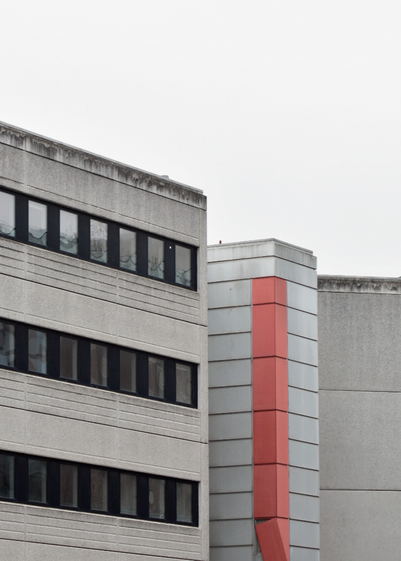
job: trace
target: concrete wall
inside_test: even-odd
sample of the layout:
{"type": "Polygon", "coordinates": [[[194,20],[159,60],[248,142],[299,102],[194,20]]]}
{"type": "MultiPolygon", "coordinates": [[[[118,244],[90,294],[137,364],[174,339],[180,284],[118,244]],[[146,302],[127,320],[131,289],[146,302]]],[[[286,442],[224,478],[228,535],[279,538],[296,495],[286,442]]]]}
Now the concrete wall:
{"type": "Polygon", "coordinates": [[[399,525],[401,505],[401,485],[399,475],[400,455],[398,446],[401,422],[400,374],[401,368],[401,283],[399,279],[319,277],[319,357],[320,379],[321,535],[322,553],[326,561],[345,561],[350,559],[368,561],[379,559],[399,560],[401,547],[399,525]]]}
{"type": "Polygon", "coordinates": [[[315,258],[309,252],[272,239],[258,242],[212,246],[208,250],[209,306],[210,469],[211,561],[260,559],[262,554],[255,531],[253,472],[252,299],[252,279],[263,277],[278,277],[287,281],[288,366],[289,469],[290,553],[291,561],[319,560],[319,476],[318,445],[317,314],[315,258]]]}
{"type": "Polygon", "coordinates": [[[6,318],[197,363],[199,406],[196,410],[89,387],[79,387],[68,383],[0,369],[2,391],[0,399],[1,449],[199,481],[200,499],[199,528],[125,519],[0,502],[0,558],[21,560],[54,559],[103,561],[147,558],[208,559],[208,448],[206,258],[206,203],[201,192],[82,151],[0,124],[0,184],[10,189],[181,241],[198,247],[198,288],[195,292],[17,242],[11,239],[0,238],[0,316],[6,318]]]}

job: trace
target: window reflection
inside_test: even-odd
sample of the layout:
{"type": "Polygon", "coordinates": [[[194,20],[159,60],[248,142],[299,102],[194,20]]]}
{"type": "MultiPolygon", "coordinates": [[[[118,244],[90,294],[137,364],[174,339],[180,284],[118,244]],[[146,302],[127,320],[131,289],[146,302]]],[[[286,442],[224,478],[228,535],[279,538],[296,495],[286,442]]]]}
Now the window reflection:
{"type": "Polygon", "coordinates": [[[107,347],[100,345],[91,343],[90,347],[91,351],[91,383],[97,385],[107,387],[107,347]]]}
{"type": "Polygon", "coordinates": [[[181,284],[185,286],[191,286],[191,249],[177,245],[175,255],[176,260],[175,273],[175,282],[181,284]]]}
{"type": "Polygon", "coordinates": [[[149,518],[164,519],[165,515],[165,481],[161,479],[149,478],[149,518]]]}
{"type": "Polygon", "coordinates": [[[192,523],[192,485],[187,483],[177,482],[176,492],[177,494],[177,522],[183,522],[192,523]]]}
{"type": "Polygon", "coordinates": [[[137,479],[135,475],[127,473],[122,473],[120,479],[120,511],[122,514],[133,515],[137,515],[137,479]]]}
{"type": "Polygon", "coordinates": [[[91,509],[105,512],[108,508],[107,494],[108,496],[108,484],[107,471],[102,469],[96,469],[92,468],[91,471],[91,509]]]}
{"type": "Polygon", "coordinates": [[[15,237],[15,196],[11,194],[0,192],[0,233],[10,236],[15,237]]]}
{"type": "Polygon", "coordinates": [[[60,505],[65,507],[76,508],[78,507],[78,470],[77,466],[72,465],[68,464],[60,464],[60,505]]]}
{"type": "Polygon", "coordinates": [[[176,401],[181,403],[190,404],[192,403],[192,368],[188,365],[176,363],[176,401]]]}
{"type": "Polygon", "coordinates": [[[97,220],[91,219],[90,222],[90,253],[91,259],[105,263],[107,263],[108,257],[107,245],[108,231],[108,227],[106,223],[97,220]]]}
{"type": "Polygon", "coordinates": [[[62,210],[60,210],[60,250],[73,254],[78,254],[78,216],[77,214],[62,210]]]}
{"type": "Polygon", "coordinates": [[[0,322],[0,366],[13,367],[15,366],[15,327],[12,325],[4,322],[0,322]]]}
{"type": "Polygon", "coordinates": [[[136,233],[131,231],[120,228],[120,267],[134,271],[136,271],[137,256],[136,249],[136,233]]]}
{"type": "Polygon", "coordinates": [[[39,244],[45,246],[47,245],[47,206],[43,204],[33,201],[29,201],[29,216],[28,220],[29,226],[29,241],[33,243],[39,244]]]}
{"type": "Polygon", "coordinates": [[[150,237],[148,239],[148,275],[158,278],[163,279],[164,277],[164,241],[154,238],[150,237]]]}
{"type": "Polygon", "coordinates": [[[161,398],[165,397],[164,396],[165,379],[164,366],[164,360],[153,357],[149,357],[148,362],[149,370],[148,374],[149,382],[149,396],[161,398]]]}
{"type": "Polygon", "coordinates": [[[14,457],[10,455],[4,454],[0,454],[0,498],[5,499],[10,499],[14,498],[14,457]]]}
{"type": "Polygon", "coordinates": [[[136,354],[130,351],[126,351],[120,350],[120,390],[136,393],[136,354]]]}
{"type": "Polygon", "coordinates": [[[33,502],[42,503],[46,503],[47,501],[46,483],[47,477],[47,462],[43,460],[28,459],[28,500],[33,502]]]}
{"type": "Polygon", "coordinates": [[[78,341],[74,339],[68,337],[60,336],[60,377],[72,380],[77,380],[78,376],[78,341]]]}
{"type": "Polygon", "coordinates": [[[42,374],[47,374],[47,336],[44,332],[29,328],[28,333],[29,344],[28,342],[28,367],[29,371],[42,374]]]}

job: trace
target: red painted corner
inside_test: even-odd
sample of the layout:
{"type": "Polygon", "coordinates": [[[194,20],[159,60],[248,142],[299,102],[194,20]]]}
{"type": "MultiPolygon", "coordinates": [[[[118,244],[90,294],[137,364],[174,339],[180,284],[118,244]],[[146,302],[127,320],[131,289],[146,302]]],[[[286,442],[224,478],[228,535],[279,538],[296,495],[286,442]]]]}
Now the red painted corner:
{"type": "Polygon", "coordinates": [[[287,290],[286,281],[283,279],[275,277],[266,277],[260,278],[253,279],[252,286],[252,301],[253,305],[269,303],[277,303],[286,306],[287,304],[287,290]]]}
{"type": "Polygon", "coordinates": [[[281,464],[288,465],[289,460],[288,441],[288,414],[280,411],[265,411],[261,412],[254,412],[253,419],[254,436],[253,434],[254,462],[255,465],[266,464],[281,464]]]}
{"type": "Polygon", "coordinates": [[[256,530],[262,554],[264,561],[289,561],[289,520],[279,519],[276,518],[260,523],[256,525],[256,530]]]}
{"type": "Polygon", "coordinates": [[[288,368],[286,359],[274,357],[268,358],[256,358],[253,362],[253,411],[274,410],[288,411],[288,368]]]}
{"type": "Polygon", "coordinates": [[[254,519],[264,519],[277,517],[282,518],[289,518],[289,470],[288,466],[276,464],[270,465],[254,465],[254,519]]]}
{"type": "Polygon", "coordinates": [[[278,304],[264,304],[253,307],[252,317],[253,325],[252,331],[253,355],[254,358],[275,356],[287,358],[287,308],[278,304]]]}

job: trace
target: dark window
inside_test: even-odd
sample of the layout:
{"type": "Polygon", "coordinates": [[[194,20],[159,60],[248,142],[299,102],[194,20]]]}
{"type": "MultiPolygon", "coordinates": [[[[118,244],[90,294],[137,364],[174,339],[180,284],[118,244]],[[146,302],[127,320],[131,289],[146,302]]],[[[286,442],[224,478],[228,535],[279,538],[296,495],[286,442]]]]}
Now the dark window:
{"type": "Polygon", "coordinates": [[[65,378],[71,380],[78,380],[78,341],[69,337],[60,336],[60,377],[65,378]]]}
{"type": "Polygon", "coordinates": [[[106,512],[108,509],[108,472],[103,469],[91,468],[91,510],[106,512]]]}
{"type": "Polygon", "coordinates": [[[189,248],[178,245],[176,245],[175,262],[175,283],[183,285],[187,287],[191,287],[192,282],[191,259],[191,251],[189,248]]]}
{"type": "Polygon", "coordinates": [[[0,453],[0,499],[13,499],[15,494],[14,487],[14,456],[8,454],[0,453]]]}
{"type": "Polygon", "coordinates": [[[132,231],[120,228],[120,267],[126,269],[133,271],[137,271],[137,261],[136,238],[136,233],[132,231]]]}
{"type": "Polygon", "coordinates": [[[107,347],[102,345],[96,344],[91,343],[90,347],[91,351],[91,365],[90,369],[91,373],[91,383],[100,386],[107,387],[107,347]]]}
{"type": "Polygon", "coordinates": [[[47,205],[40,203],[35,201],[29,200],[28,228],[29,232],[29,241],[33,243],[45,246],[47,245],[47,205]]]}
{"type": "Polygon", "coordinates": [[[28,336],[29,340],[28,347],[28,369],[29,371],[41,374],[47,374],[47,335],[45,332],[34,329],[28,329],[28,336]]]}
{"type": "Polygon", "coordinates": [[[164,279],[164,244],[163,240],[158,239],[148,236],[148,275],[160,279],[164,279]]]}
{"type": "Polygon", "coordinates": [[[0,192],[0,233],[8,236],[15,237],[15,196],[11,194],[3,192],[0,192]]]}
{"type": "Polygon", "coordinates": [[[164,360],[154,357],[149,357],[149,396],[154,397],[160,398],[164,398],[165,380],[165,365],[164,360]]]}
{"type": "Polygon", "coordinates": [[[0,366],[5,366],[11,368],[15,367],[15,327],[11,324],[4,322],[0,321],[0,366]]]}
{"type": "Polygon", "coordinates": [[[120,510],[121,514],[130,515],[134,516],[137,515],[137,479],[136,475],[129,473],[121,473],[120,478],[120,510]]]}
{"type": "Polygon", "coordinates": [[[186,364],[176,363],[176,401],[180,403],[191,404],[192,402],[192,367],[186,364]]]}
{"type": "Polygon", "coordinates": [[[164,519],[165,517],[165,481],[162,479],[158,479],[150,477],[149,480],[149,518],[164,519]]]}
{"type": "Polygon", "coordinates": [[[108,237],[108,228],[107,223],[92,219],[90,221],[90,256],[92,260],[98,261],[103,263],[107,263],[108,259],[108,245],[107,241],[108,237]]]}
{"type": "Polygon", "coordinates": [[[30,459],[28,461],[28,499],[30,502],[43,503],[47,503],[47,464],[46,460],[30,459]]]}
{"type": "Polygon", "coordinates": [[[78,215],[74,213],[63,210],[60,210],[60,250],[69,253],[76,255],[78,254],[78,215]]]}
{"type": "Polygon", "coordinates": [[[120,390],[135,393],[136,391],[136,379],[137,357],[136,353],[124,350],[120,350],[120,390]]]}
{"type": "Polygon", "coordinates": [[[188,483],[181,482],[177,482],[176,487],[176,491],[177,495],[176,499],[177,503],[177,522],[192,523],[192,484],[188,483]]]}
{"type": "Polygon", "coordinates": [[[78,468],[76,465],[68,464],[60,464],[60,506],[70,508],[78,508],[78,468]]]}

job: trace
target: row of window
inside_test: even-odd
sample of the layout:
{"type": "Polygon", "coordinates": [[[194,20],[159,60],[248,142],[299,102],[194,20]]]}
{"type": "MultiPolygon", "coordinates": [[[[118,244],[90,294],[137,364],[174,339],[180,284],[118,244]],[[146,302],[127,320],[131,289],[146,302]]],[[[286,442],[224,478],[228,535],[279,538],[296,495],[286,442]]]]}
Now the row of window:
{"type": "Polygon", "coordinates": [[[0,190],[0,235],[14,238],[21,242],[30,243],[63,253],[109,266],[196,290],[196,249],[172,241],[123,226],[49,203],[45,203],[23,195],[0,190]]]}
{"type": "Polygon", "coordinates": [[[0,499],[19,503],[30,504],[88,512],[131,517],[191,525],[198,525],[198,484],[193,482],[77,463],[73,463],[40,457],[0,451],[0,499]]]}
{"type": "Polygon", "coordinates": [[[197,369],[196,365],[84,338],[80,338],[54,331],[0,319],[0,367],[88,385],[165,401],[191,407],[197,407],[197,369]]]}

